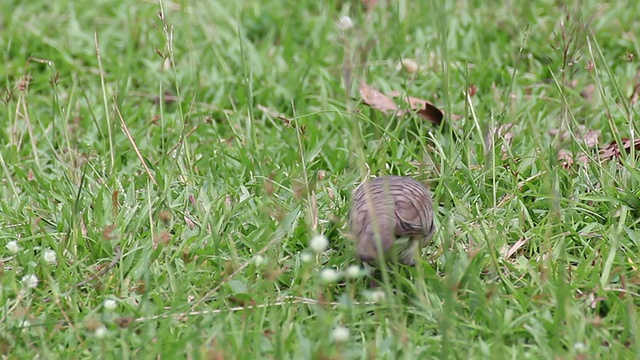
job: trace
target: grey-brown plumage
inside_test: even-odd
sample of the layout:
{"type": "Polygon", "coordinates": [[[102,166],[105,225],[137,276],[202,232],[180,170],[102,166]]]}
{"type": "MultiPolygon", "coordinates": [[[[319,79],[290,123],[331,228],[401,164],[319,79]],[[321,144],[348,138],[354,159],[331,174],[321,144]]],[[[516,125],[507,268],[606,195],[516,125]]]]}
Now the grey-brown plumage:
{"type": "Polygon", "coordinates": [[[378,261],[378,243],[382,246],[382,255],[385,260],[397,260],[404,264],[411,265],[415,264],[415,256],[420,246],[425,246],[430,238],[434,231],[434,223],[431,197],[427,188],[419,182],[411,178],[399,176],[383,176],[364,182],[355,190],[349,217],[349,227],[350,235],[355,243],[358,258],[363,262],[372,263],[378,261]]]}

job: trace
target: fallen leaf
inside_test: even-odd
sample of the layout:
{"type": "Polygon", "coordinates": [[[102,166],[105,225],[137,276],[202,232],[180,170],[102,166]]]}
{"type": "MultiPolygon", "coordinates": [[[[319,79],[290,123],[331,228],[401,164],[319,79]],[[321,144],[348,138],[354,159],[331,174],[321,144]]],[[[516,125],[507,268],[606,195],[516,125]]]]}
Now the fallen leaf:
{"type": "MultiPolygon", "coordinates": [[[[576,134],[579,139],[583,140],[587,147],[594,147],[598,145],[600,135],[600,131],[590,129],[586,129],[586,125],[579,125],[576,134]]],[[[552,136],[555,136],[559,134],[560,140],[565,140],[569,138],[571,134],[569,131],[562,131],[562,132],[558,129],[552,129],[547,132],[552,136]]]]}
{"type": "MultiPolygon", "coordinates": [[[[402,97],[404,101],[408,104],[411,111],[416,112],[421,117],[439,126],[444,118],[444,113],[432,103],[426,100],[410,96],[403,96],[401,92],[397,91],[392,91],[388,96],[361,81],[359,90],[364,103],[375,109],[387,114],[391,112],[397,112],[398,116],[407,115],[407,111],[400,110],[391,97],[402,97]]],[[[454,120],[462,118],[462,116],[453,114],[450,116],[454,120]]]]}
{"type": "Polygon", "coordinates": [[[598,145],[599,141],[600,134],[599,132],[595,130],[590,129],[584,134],[583,139],[587,147],[593,147],[598,145]]]}
{"type": "Polygon", "coordinates": [[[510,131],[514,125],[514,123],[507,123],[501,125],[496,128],[495,127],[489,130],[485,139],[485,146],[488,152],[493,146],[495,139],[499,138],[503,140],[501,148],[502,155],[508,153],[508,146],[510,146],[512,141],[515,135],[510,131]]]}
{"type": "MultiPolygon", "coordinates": [[[[425,119],[435,123],[437,125],[439,125],[443,118],[445,113],[434,105],[434,104],[426,100],[421,99],[413,97],[407,97],[405,101],[408,101],[412,110],[418,110],[418,114],[425,119]]],[[[451,114],[451,120],[459,120],[463,116],[455,114],[451,114]]]]}
{"type": "Polygon", "coordinates": [[[600,157],[605,160],[609,160],[611,159],[620,157],[623,151],[628,153],[633,146],[636,151],[640,151],[640,138],[636,139],[633,143],[630,139],[624,138],[622,140],[622,150],[616,141],[611,142],[609,145],[601,149],[600,150],[600,157]]]}
{"type": "MultiPolygon", "coordinates": [[[[410,110],[417,112],[419,116],[439,126],[444,115],[438,108],[429,101],[409,96],[402,96],[399,91],[393,91],[389,94],[393,97],[402,97],[406,103],[408,103],[410,110]]],[[[400,110],[398,115],[403,115],[407,112],[400,110]]]]}
{"type": "Polygon", "coordinates": [[[186,215],[184,217],[185,222],[189,228],[189,229],[193,230],[195,228],[196,224],[186,215]]]}
{"type": "Polygon", "coordinates": [[[521,238],[509,248],[505,255],[505,259],[509,259],[510,258],[523,246],[528,242],[528,238],[521,238]]]}
{"type": "Polygon", "coordinates": [[[397,105],[393,101],[393,100],[381,92],[365,83],[364,81],[360,81],[359,91],[364,103],[371,107],[380,111],[386,114],[398,111],[397,105]]]}
{"type": "MultiPolygon", "coordinates": [[[[622,140],[622,146],[619,146],[616,141],[611,142],[610,144],[599,149],[599,157],[604,161],[611,160],[614,158],[619,158],[623,152],[628,153],[632,147],[637,151],[640,151],[640,138],[639,138],[632,142],[630,139],[624,138],[622,140]]],[[[588,156],[583,153],[578,155],[576,161],[568,150],[560,150],[558,157],[563,167],[568,168],[576,162],[582,164],[586,164],[588,161],[588,156]]]]}
{"type": "MultiPolygon", "coordinates": [[[[389,94],[394,97],[402,97],[404,101],[408,103],[411,110],[416,111],[418,115],[422,117],[422,118],[431,122],[438,126],[440,125],[444,117],[444,112],[442,111],[429,101],[422,99],[410,96],[404,96],[398,91],[394,91],[389,94]]],[[[458,115],[452,115],[452,119],[456,120],[462,117],[458,115]]]]}
{"type": "Polygon", "coordinates": [[[413,97],[406,97],[406,100],[409,104],[412,110],[417,110],[418,115],[427,120],[433,123],[438,126],[440,125],[445,114],[432,103],[426,100],[421,99],[413,97]]]}
{"type": "MultiPolygon", "coordinates": [[[[559,151],[558,156],[558,160],[559,160],[562,167],[567,168],[574,164],[574,160],[571,152],[567,150],[563,149],[559,151]]],[[[588,158],[587,155],[583,154],[577,157],[577,161],[582,164],[586,164],[588,162],[588,158]]]]}

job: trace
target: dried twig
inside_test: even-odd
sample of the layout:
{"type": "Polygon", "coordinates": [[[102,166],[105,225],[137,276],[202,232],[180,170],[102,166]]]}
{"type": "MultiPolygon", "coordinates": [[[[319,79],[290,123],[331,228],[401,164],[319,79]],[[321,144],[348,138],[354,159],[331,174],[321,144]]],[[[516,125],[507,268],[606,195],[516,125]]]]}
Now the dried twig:
{"type": "MultiPolygon", "coordinates": [[[[143,322],[171,318],[178,320],[183,320],[189,317],[217,314],[228,312],[236,312],[244,310],[258,309],[296,304],[317,305],[337,307],[343,305],[338,302],[330,302],[295,296],[285,296],[278,298],[274,303],[269,303],[228,308],[186,312],[173,314],[166,313],[152,316],[135,318],[123,317],[116,319],[115,323],[122,327],[127,327],[130,323],[135,322],[141,323],[143,322]]],[[[56,322],[58,326],[73,326],[74,324],[71,320],[65,317],[65,320],[56,322]]],[[[365,306],[378,304],[374,301],[365,301],[352,303],[353,306],[365,306]]],[[[50,323],[44,323],[40,324],[31,324],[30,327],[43,326],[50,326],[50,323]]],[[[172,310],[168,306],[165,310],[172,310]]]]}
{"type": "MultiPolygon", "coordinates": [[[[183,319],[189,316],[198,316],[212,314],[217,314],[225,312],[235,312],[245,310],[266,308],[276,306],[282,306],[292,304],[323,305],[328,305],[334,307],[340,306],[342,303],[334,302],[330,302],[295,296],[285,296],[278,299],[275,303],[271,303],[242,306],[220,309],[197,311],[192,311],[175,314],[163,314],[133,319],[136,322],[141,322],[169,318],[173,318],[179,320],[183,319]]],[[[376,302],[368,301],[363,302],[356,302],[352,304],[356,306],[371,305],[376,304],[376,302]]]]}

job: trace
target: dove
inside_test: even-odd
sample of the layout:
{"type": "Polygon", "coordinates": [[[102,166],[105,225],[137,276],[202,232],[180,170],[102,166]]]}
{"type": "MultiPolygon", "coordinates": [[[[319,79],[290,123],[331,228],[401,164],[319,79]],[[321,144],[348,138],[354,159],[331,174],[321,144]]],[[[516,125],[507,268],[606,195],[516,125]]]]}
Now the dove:
{"type": "Polygon", "coordinates": [[[379,249],[382,253],[382,258],[386,261],[397,261],[406,265],[415,265],[415,257],[420,247],[426,246],[435,230],[431,196],[428,189],[421,183],[411,178],[402,176],[382,176],[365,181],[357,187],[354,193],[348,221],[349,233],[355,244],[357,256],[360,261],[370,264],[376,263],[379,258],[379,249]]]}

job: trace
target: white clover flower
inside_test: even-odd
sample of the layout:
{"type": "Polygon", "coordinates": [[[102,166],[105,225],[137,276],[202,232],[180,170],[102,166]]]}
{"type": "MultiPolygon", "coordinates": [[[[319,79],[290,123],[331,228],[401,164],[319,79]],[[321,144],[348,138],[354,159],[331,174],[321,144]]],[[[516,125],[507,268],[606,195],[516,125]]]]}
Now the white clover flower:
{"type": "Polygon", "coordinates": [[[104,301],[103,305],[105,309],[109,311],[113,311],[116,307],[117,306],[117,302],[115,300],[111,299],[108,299],[104,301]]]}
{"type": "Polygon", "coordinates": [[[316,235],[311,239],[310,244],[310,246],[312,250],[316,253],[321,253],[325,251],[328,247],[329,246],[329,242],[327,238],[323,235],[316,235]]]}
{"type": "Polygon", "coordinates": [[[356,265],[351,265],[346,269],[346,273],[347,277],[352,278],[356,278],[360,277],[363,273],[363,272],[360,266],[356,265]]]}
{"type": "Polygon", "coordinates": [[[10,254],[14,255],[18,253],[20,250],[20,248],[17,241],[9,241],[6,245],[6,247],[10,254]]]}
{"type": "Polygon", "coordinates": [[[397,71],[403,70],[411,74],[415,74],[419,72],[424,72],[424,67],[419,64],[416,60],[406,58],[401,60],[398,64],[396,68],[397,71]]]}
{"type": "Polygon", "coordinates": [[[304,263],[308,263],[312,261],[313,259],[313,255],[307,252],[305,252],[300,255],[300,257],[302,262],[304,263]]]}
{"type": "Polygon", "coordinates": [[[43,254],[44,261],[50,264],[56,264],[57,260],[57,256],[55,251],[51,250],[45,250],[43,254]]]}
{"type": "Polygon", "coordinates": [[[336,282],[339,278],[340,277],[339,273],[335,270],[331,268],[326,268],[321,271],[320,276],[323,281],[327,283],[331,283],[336,282]]]}
{"type": "Polygon", "coordinates": [[[31,324],[29,320],[25,319],[24,319],[19,323],[19,327],[24,329],[25,328],[29,327],[31,324]]]}
{"type": "Polygon", "coordinates": [[[586,352],[588,349],[586,345],[584,343],[580,342],[576,342],[575,344],[574,342],[574,349],[579,352],[586,352]]]}
{"type": "Polygon", "coordinates": [[[253,261],[256,266],[259,266],[265,263],[265,258],[263,256],[259,255],[255,255],[253,258],[253,261]]]}
{"type": "Polygon", "coordinates": [[[37,276],[32,274],[29,274],[22,277],[21,281],[24,287],[28,289],[35,288],[38,284],[38,280],[37,276]]]}
{"type": "Polygon", "coordinates": [[[100,325],[95,331],[95,334],[96,338],[101,339],[107,336],[108,335],[108,331],[104,325],[100,325]]]}
{"type": "Polygon", "coordinates": [[[350,336],[350,333],[348,328],[341,326],[337,326],[337,327],[333,329],[331,336],[334,341],[337,342],[344,342],[348,340],[350,336]]]}
{"type": "Polygon", "coordinates": [[[384,300],[386,296],[383,290],[375,290],[374,291],[370,291],[366,293],[365,294],[366,298],[375,303],[380,302],[384,300]]]}
{"type": "Polygon", "coordinates": [[[341,31],[347,31],[353,28],[354,27],[354,23],[352,19],[348,16],[341,16],[336,22],[336,27],[341,31]]]}

